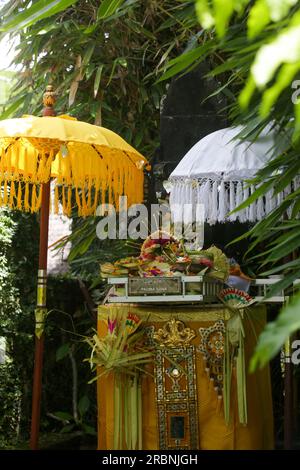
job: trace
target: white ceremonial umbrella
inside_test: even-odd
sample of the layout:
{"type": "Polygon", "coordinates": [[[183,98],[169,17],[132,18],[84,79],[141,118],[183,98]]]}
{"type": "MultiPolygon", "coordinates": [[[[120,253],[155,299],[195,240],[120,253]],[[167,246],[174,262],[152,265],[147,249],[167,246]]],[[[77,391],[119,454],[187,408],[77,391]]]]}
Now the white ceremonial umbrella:
{"type": "MultiPolygon", "coordinates": [[[[273,157],[278,155],[282,152],[284,142],[281,142],[280,149],[275,141],[275,132],[267,129],[253,142],[240,140],[237,136],[242,132],[243,128],[239,126],[219,130],[208,135],[195,144],[186,154],[169,177],[166,187],[170,193],[170,206],[174,222],[185,220],[193,221],[195,211],[187,208],[184,215],[184,204],[190,204],[194,206],[198,203],[204,205],[204,220],[212,225],[218,222],[232,222],[237,220],[241,222],[254,222],[262,219],[278,205],[291,190],[290,186],[274,197],[272,191],[259,198],[247,208],[228,216],[228,213],[237,207],[253,193],[256,188],[245,181],[252,177],[273,157]]],[[[299,187],[300,182],[298,176],[292,185],[299,187]]]]}

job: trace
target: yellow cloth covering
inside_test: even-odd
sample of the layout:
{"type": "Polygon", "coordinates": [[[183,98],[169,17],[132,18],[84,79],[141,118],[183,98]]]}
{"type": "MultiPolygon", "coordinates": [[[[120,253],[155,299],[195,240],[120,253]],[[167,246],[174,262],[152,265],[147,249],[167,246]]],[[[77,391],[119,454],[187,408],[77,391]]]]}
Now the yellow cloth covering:
{"type": "MultiPolygon", "coordinates": [[[[230,425],[226,426],[224,419],[222,400],[218,400],[217,395],[204,369],[204,364],[201,353],[196,354],[196,368],[198,403],[199,439],[199,449],[208,450],[273,449],[273,418],[270,376],[268,367],[253,374],[247,374],[248,425],[244,426],[239,424],[237,405],[235,379],[232,385],[231,410],[232,419],[230,425]]],[[[224,306],[187,307],[141,306],[113,304],[99,307],[98,318],[98,334],[102,337],[107,333],[107,318],[110,311],[117,317],[129,312],[137,315],[149,325],[161,328],[163,324],[173,318],[184,322],[186,326],[197,331],[201,327],[208,327],[218,320],[228,320],[229,312],[224,306]]],[[[114,377],[110,375],[98,379],[98,449],[108,450],[113,448],[113,432],[114,414],[113,397],[114,377]]],[[[143,428],[143,450],[158,450],[158,430],[154,380],[148,374],[143,380],[142,400],[143,428]]],[[[245,342],[246,370],[258,336],[266,322],[266,313],[265,306],[258,306],[248,309],[250,320],[245,317],[244,326],[246,335],[245,342]]]]}

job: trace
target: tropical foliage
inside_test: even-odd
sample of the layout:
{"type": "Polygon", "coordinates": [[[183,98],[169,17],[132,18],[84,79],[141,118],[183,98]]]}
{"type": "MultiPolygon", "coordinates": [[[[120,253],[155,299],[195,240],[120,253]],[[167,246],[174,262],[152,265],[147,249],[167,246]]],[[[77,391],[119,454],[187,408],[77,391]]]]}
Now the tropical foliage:
{"type": "MultiPolygon", "coordinates": [[[[294,175],[299,175],[300,165],[298,156],[299,144],[300,103],[293,91],[299,86],[298,78],[300,67],[300,59],[298,50],[300,29],[300,2],[295,0],[278,2],[273,0],[258,0],[254,2],[226,2],[226,8],[218,1],[213,1],[213,8],[206,2],[197,0],[196,8],[200,21],[205,28],[215,28],[218,39],[217,44],[213,43],[215,39],[211,40],[210,50],[222,54],[224,59],[222,64],[214,68],[212,74],[228,73],[230,85],[236,84],[240,88],[239,101],[231,106],[231,115],[234,121],[245,124],[245,136],[254,137],[270,124],[277,130],[279,137],[287,142],[283,153],[278,158],[273,158],[267,166],[256,175],[255,182],[261,186],[249,199],[254,200],[262,194],[268,197],[278,198],[279,191],[285,190],[285,196],[276,209],[267,217],[253,228],[248,235],[252,241],[248,253],[259,258],[265,275],[282,273],[285,277],[270,290],[269,295],[280,289],[290,287],[300,274],[300,260],[297,253],[300,246],[299,229],[300,192],[294,175]],[[262,244],[268,248],[256,254],[262,244]]],[[[282,311],[275,324],[271,324],[260,339],[253,364],[265,365],[266,361],[276,354],[288,335],[299,328],[299,295],[294,302],[282,311]]]]}
{"type": "MultiPolygon", "coordinates": [[[[23,70],[3,118],[12,114],[37,113],[40,109],[41,96],[45,84],[52,80],[58,87],[60,94],[57,107],[63,112],[71,112],[80,118],[115,129],[140,150],[150,155],[158,144],[159,107],[168,80],[195,67],[202,61],[209,61],[212,68],[210,75],[220,80],[220,88],[216,93],[225,93],[229,103],[228,111],[231,122],[246,125],[241,138],[256,138],[265,127],[270,125],[276,129],[279,140],[287,142],[283,153],[259,172],[255,181],[259,188],[251,197],[251,201],[263,194],[275,198],[284,189],[285,197],[271,214],[253,228],[248,235],[251,241],[247,256],[257,256],[261,264],[261,274],[283,274],[284,278],[272,289],[289,288],[300,273],[300,261],[296,254],[300,244],[299,229],[300,190],[294,180],[299,171],[300,108],[297,91],[300,66],[299,48],[300,34],[300,2],[295,0],[222,1],[218,0],[142,1],[144,0],[73,2],[62,1],[44,2],[14,1],[10,0],[1,11],[3,32],[19,33],[21,38],[17,62],[23,64],[23,70]]],[[[285,333],[297,328],[299,303],[295,302],[289,308],[289,315],[281,314],[278,320],[287,326],[285,333]]],[[[277,347],[258,349],[264,352],[261,363],[276,353],[277,347]]]]}

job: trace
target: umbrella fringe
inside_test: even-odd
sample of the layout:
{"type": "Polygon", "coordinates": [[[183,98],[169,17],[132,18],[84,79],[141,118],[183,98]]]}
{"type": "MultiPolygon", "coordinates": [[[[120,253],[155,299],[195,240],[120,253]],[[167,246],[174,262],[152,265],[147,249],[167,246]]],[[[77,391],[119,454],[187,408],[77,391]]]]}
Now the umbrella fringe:
{"type": "Polygon", "coordinates": [[[130,152],[85,144],[71,142],[57,153],[57,147],[51,145],[51,139],[44,144],[38,144],[38,138],[0,139],[0,180],[2,177],[0,204],[30,212],[37,212],[40,208],[40,186],[52,178],[54,182],[53,209],[56,214],[60,211],[59,204],[61,202],[63,214],[70,216],[72,211],[72,205],[73,189],[75,189],[75,200],[78,207],[78,215],[87,216],[95,214],[99,203],[108,203],[114,205],[116,210],[120,209],[119,197],[127,195],[127,206],[143,202],[144,179],[142,158],[130,152]]]}
{"type": "Polygon", "coordinates": [[[225,180],[220,176],[215,178],[198,178],[171,177],[169,181],[172,185],[170,193],[170,201],[172,216],[174,223],[178,222],[193,223],[196,210],[195,204],[204,204],[205,221],[212,225],[218,222],[224,223],[236,221],[245,222],[249,221],[254,222],[261,220],[278,206],[291,192],[295,191],[299,184],[300,180],[298,176],[281,192],[275,196],[273,190],[269,190],[265,195],[261,196],[247,207],[233,214],[229,214],[246,200],[258,189],[258,186],[252,185],[245,181],[239,180],[225,180]],[[192,205],[192,211],[191,208],[183,210],[184,205],[192,205]]]}

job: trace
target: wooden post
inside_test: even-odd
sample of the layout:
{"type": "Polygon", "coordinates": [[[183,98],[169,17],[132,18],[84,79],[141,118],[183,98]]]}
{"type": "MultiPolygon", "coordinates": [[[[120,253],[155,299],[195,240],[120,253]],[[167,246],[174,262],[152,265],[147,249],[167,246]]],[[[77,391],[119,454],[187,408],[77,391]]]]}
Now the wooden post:
{"type": "Polygon", "coordinates": [[[41,392],[42,390],[42,377],[43,359],[44,339],[43,324],[45,320],[46,312],[46,299],[47,277],[47,263],[48,241],[49,212],[50,196],[50,181],[42,185],[42,200],[40,214],[40,234],[39,257],[39,264],[37,294],[36,327],[35,348],[34,371],[33,384],[32,407],[31,433],[30,442],[30,448],[34,450],[38,449],[38,444],[40,421],[41,392]],[[41,334],[37,335],[40,330],[41,334]]]}
{"type": "MultiPolygon", "coordinates": [[[[47,312],[46,305],[47,272],[48,237],[50,198],[50,180],[42,185],[42,199],[40,213],[40,229],[39,252],[38,277],[37,294],[37,307],[35,313],[36,324],[35,329],[35,352],[34,365],[31,426],[30,447],[33,450],[37,450],[38,446],[40,423],[40,411],[41,405],[42,383],[43,355],[44,345],[44,324],[47,312]]],[[[55,112],[53,107],[55,102],[55,94],[51,85],[46,87],[43,99],[44,107],[43,112],[43,116],[55,116],[55,112]]]]}

